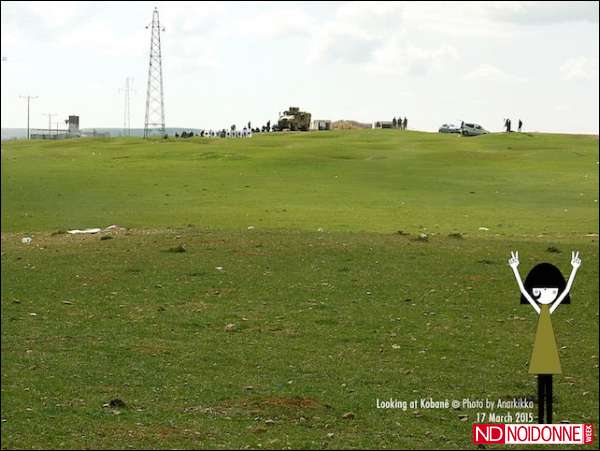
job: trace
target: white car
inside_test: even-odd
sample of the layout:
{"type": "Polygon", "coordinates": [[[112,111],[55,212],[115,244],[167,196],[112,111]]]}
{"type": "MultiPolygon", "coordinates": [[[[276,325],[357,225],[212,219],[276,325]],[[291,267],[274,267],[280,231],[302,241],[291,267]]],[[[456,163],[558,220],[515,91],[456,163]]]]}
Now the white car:
{"type": "Polygon", "coordinates": [[[438,132],[441,133],[461,133],[461,129],[460,127],[455,125],[456,124],[444,124],[439,128],[438,132]]]}
{"type": "Polygon", "coordinates": [[[461,132],[462,136],[478,136],[483,134],[487,134],[490,133],[481,126],[482,125],[472,123],[463,123],[461,128],[461,132]]]}

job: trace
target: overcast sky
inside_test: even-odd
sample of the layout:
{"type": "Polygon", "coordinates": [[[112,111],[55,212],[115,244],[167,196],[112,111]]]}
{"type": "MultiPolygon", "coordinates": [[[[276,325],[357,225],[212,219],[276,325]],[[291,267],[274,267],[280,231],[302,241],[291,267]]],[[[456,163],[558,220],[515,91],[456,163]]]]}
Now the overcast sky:
{"type": "Polygon", "coordinates": [[[314,118],[355,120],[369,122],[407,115],[410,129],[435,130],[444,122],[474,121],[493,131],[500,130],[505,117],[524,120],[526,130],[598,133],[599,94],[598,90],[599,2],[423,3],[416,2],[380,3],[273,3],[99,2],[1,2],[1,26],[2,75],[1,80],[1,127],[26,127],[26,103],[18,95],[39,95],[32,103],[31,126],[46,127],[49,120],[42,113],[57,113],[55,121],[73,113],[81,116],[81,127],[121,127],[123,123],[123,88],[126,77],[133,77],[135,91],[131,102],[132,126],[143,127],[150,35],[145,26],[151,22],[153,6],[158,6],[162,25],[165,109],[167,127],[221,128],[251,120],[254,126],[277,118],[279,112],[292,104],[312,113],[314,118]]]}

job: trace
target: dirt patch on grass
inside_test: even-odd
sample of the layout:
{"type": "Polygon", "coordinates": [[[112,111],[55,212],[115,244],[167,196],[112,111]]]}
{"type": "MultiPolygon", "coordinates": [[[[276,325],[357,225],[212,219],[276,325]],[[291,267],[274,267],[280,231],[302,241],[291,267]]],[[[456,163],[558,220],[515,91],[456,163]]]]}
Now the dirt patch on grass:
{"type": "Polygon", "coordinates": [[[170,349],[164,345],[158,344],[155,345],[151,344],[142,344],[132,347],[132,351],[140,354],[151,355],[155,356],[159,355],[168,354],[170,349]]]}
{"type": "Polygon", "coordinates": [[[301,335],[295,330],[290,328],[278,327],[272,327],[274,328],[269,328],[265,331],[267,332],[277,336],[288,337],[298,337],[301,335]]]}
{"type": "Polygon", "coordinates": [[[211,288],[210,288],[206,291],[205,296],[210,297],[215,296],[219,297],[223,296],[227,296],[235,293],[238,291],[234,288],[225,287],[221,287],[217,288],[213,287],[211,288]]]}
{"type": "Polygon", "coordinates": [[[212,434],[209,432],[186,429],[179,429],[173,426],[166,426],[158,424],[143,425],[139,423],[134,426],[130,424],[111,424],[95,434],[98,441],[94,443],[94,448],[110,448],[119,447],[118,443],[131,443],[131,441],[138,442],[137,446],[145,448],[145,444],[157,446],[156,444],[171,440],[185,440],[191,443],[199,443],[196,441],[211,438],[212,434]]]}
{"type": "Polygon", "coordinates": [[[276,407],[280,407],[288,409],[306,409],[329,408],[330,406],[322,403],[316,400],[310,398],[296,397],[271,397],[267,398],[260,402],[260,405],[265,406],[276,407]]]}
{"type": "Polygon", "coordinates": [[[215,416],[253,416],[265,414],[265,411],[274,410],[278,410],[284,414],[289,415],[294,415],[299,411],[325,409],[330,409],[331,406],[314,399],[305,397],[269,397],[243,400],[229,400],[213,406],[192,406],[182,409],[186,413],[197,413],[215,416]]]}
{"type": "Polygon", "coordinates": [[[255,256],[261,256],[265,255],[264,253],[248,251],[240,250],[234,250],[233,252],[235,255],[250,256],[250,257],[255,256]]]}
{"type": "Polygon", "coordinates": [[[174,435],[179,435],[180,431],[176,428],[171,426],[167,427],[164,427],[164,426],[159,428],[156,432],[158,436],[159,436],[163,439],[174,435]]]}

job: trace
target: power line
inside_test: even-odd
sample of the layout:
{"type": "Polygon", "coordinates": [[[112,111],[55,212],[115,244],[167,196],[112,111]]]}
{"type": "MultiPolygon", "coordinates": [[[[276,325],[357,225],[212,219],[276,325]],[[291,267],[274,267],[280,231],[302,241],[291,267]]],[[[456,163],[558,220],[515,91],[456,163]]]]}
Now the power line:
{"type": "Polygon", "coordinates": [[[158,129],[163,136],[165,132],[165,120],[164,107],[163,84],[162,62],[161,47],[161,31],[166,31],[160,25],[158,8],[154,8],[151,30],[150,50],[148,72],[148,77],[144,131],[144,137],[147,138],[150,134],[152,129],[158,129]]]}
{"type": "Polygon", "coordinates": [[[39,97],[37,96],[32,96],[29,95],[25,96],[19,96],[20,98],[28,100],[27,101],[27,138],[29,141],[30,137],[30,101],[39,97]]]}

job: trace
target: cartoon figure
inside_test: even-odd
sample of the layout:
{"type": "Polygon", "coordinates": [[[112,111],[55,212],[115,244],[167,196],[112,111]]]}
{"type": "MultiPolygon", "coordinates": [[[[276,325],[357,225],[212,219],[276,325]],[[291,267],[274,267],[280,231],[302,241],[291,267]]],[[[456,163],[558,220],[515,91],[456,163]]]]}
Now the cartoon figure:
{"type": "Polygon", "coordinates": [[[546,423],[552,423],[552,374],[562,374],[557,345],[552,326],[550,316],[561,303],[570,304],[569,292],[581,263],[578,252],[572,252],[571,264],[573,269],[567,282],[557,267],[548,263],[541,263],[535,266],[528,274],[523,285],[518,269],[519,261],[518,252],[511,252],[511,257],[508,262],[513,271],[521,293],[521,304],[530,303],[539,316],[534,345],[529,364],[529,374],[538,374],[538,423],[544,423],[544,407],[546,407],[546,423]]]}

